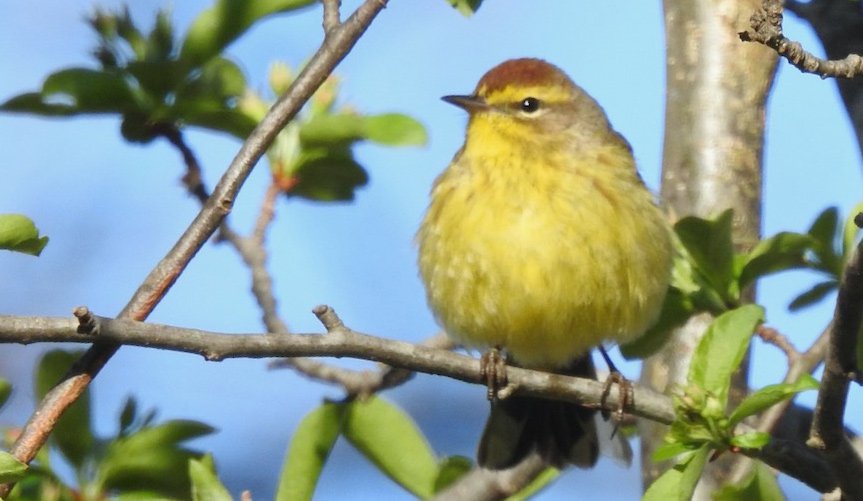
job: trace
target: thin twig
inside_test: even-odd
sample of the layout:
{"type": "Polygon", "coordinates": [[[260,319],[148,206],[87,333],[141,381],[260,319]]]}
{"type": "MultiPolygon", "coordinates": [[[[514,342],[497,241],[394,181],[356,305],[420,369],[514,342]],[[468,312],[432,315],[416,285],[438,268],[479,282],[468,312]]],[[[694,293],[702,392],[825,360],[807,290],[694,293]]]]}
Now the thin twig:
{"type": "Polygon", "coordinates": [[[751,29],[738,34],[741,40],[747,42],[757,42],[771,48],[803,72],[816,74],[824,78],[829,77],[852,78],[863,75],[863,57],[856,54],[849,54],[844,59],[828,60],[820,58],[805,50],[800,43],[789,39],[784,36],[782,30],[783,4],[782,0],[763,0],[762,6],[753,13],[750,19],[751,29]]]}
{"type": "Polygon", "coordinates": [[[799,351],[794,347],[790,340],[776,329],[762,324],[757,328],[756,333],[764,342],[771,344],[782,350],[788,360],[789,366],[793,365],[801,355],[799,351]]]}
{"type": "MultiPolygon", "coordinates": [[[[830,329],[832,324],[828,324],[816,340],[806,352],[797,355],[789,365],[788,371],[782,382],[786,384],[794,384],[803,374],[811,374],[824,360],[827,350],[830,329]]],[[[782,402],[770,408],[764,412],[759,420],[757,428],[760,431],[769,433],[773,432],[776,425],[780,420],[784,412],[791,404],[793,400],[789,399],[782,402]]]]}
{"type": "Polygon", "coordinates": [[[263,199],[259,215],[256,222],[252,237],[259,246],[263,246],[265,242],[266,233],[275,216],[275,207],[278,197],[282,192],[277,183],[271,183],[268,187],[263,199]]]}
{"type": "MultiPolygon", "coordinates": [[[[827,0],[786,0],[785,5],[786,12],[790,11],[809,23],[823,46],[825,57],[829,59],[842,59],[848,54],[863,55],[863,11],[859,1],[827,0]]],[[[835,80],[845,108],[854,130],[859,150],[863,152],[863,79],[839,79],[835,80]]]]}
{"type": "Polygon", "coordinates": [[[203,181],[202,169],[196,157],[184,140],[182,135],[182,131],[172,124],[168,126],[157,127],[158,133],[164,137],[175,147],[181,152],[186,169],[186,173],[182,176],[181,180],[187,191],[191,194],[203,204],[206,203],[210,195],[203,181]]]}
{"type": "MultiPolygon", "coordinates": [[[[789,366],[783,381],[784,384],[792,384],[798,381],[803,374],[810,374],[823,362],[827,349],[831,324],[829,324],[805,353],[799,353],[784,336],[773,329],[763,332],[760,327],[757,334],[764,339],[766,333],[768,338],[764,342],[770,342],[778,347],[788,354],[789,366]]],[[[787,399],[765,410],[759,418],[755,427],[757,431],[773,434],[778,433],[777,427],[792,407],[794,399],[787,399]]],[[[750,464],[741,461],[736,463],[729,475],[729,483],[740,483],[751,471],[750,464]]],[[[807,437],[792,433],[786,433],[782,430],[784,435],[793,436],[794,440],[803,441],[807,437]]],[[[835,485],[835,479],[831,484],[835,485]]]]}
{"type": "MultiPolygon", "coordinates": [[[[863,499],[863,460],[854,450],[844,432],[844,418],[850,381],[859,380],[857,346],[863,312],[863,246],[862,242],[857,247],[844,270],[836,302],[823,374],[813,418],[808,445],[823,452],[838,478],[845,499],[863,499]]],[[[863,214],[859,214],[855,220],[859,228],[863,214]]]]}
{"type": "MultiPolygon", "coordinates": [[[[217,229],[231,209],[238,192],[254,166],[278,134],[351,49],[377,15],[386,5],[389,0],[365,0],[345,22],[327,34],[323,43],[286,92],[281,96],[246,140],[215,188],[213,194],[175,245],[150,273],[120,313],[119,318],[144,320],[164,296],[197,252],[217,229]]],[[[93,346],[72,368],[62,381],[46,395],[25,425],[10,451],[20,461],[29,463],[44,444],[60,416],[82,393],[120,346],[114,343],[100,343],[93,346]]],[[[11,484],[0,485],[0,497],[5,497],[11,489],[11,484]]]]}

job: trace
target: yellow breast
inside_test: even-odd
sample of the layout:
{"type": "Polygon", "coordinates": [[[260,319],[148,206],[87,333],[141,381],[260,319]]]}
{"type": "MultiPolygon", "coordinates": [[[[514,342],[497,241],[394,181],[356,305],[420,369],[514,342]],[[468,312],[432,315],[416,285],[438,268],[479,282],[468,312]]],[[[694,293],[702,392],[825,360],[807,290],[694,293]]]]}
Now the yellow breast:
{"type": "Polygon", "coordinates": [[[539,368],[560,368],[603,341],[626,341],[641,335],[655,321],[668,285],[672,251],[669,226],[636,173],[628,147],[615,143],[578,159],[557,157],[552,162],[538,164],[534,156],[497,154],[491,157],[460,153],[434,186],[430,207],[418,234],[420,273],[426,284],[429,303],[447,332],[468,345],[478,347],[502,346],[522,365],[539,368]]]}

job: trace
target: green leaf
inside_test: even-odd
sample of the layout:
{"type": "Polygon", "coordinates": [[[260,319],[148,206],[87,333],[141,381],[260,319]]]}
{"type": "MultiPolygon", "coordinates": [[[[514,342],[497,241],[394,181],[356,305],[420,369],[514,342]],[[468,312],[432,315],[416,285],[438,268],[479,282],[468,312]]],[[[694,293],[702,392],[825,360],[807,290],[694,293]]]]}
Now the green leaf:
{"type": "Polygon", "coordinates": [[[479,8],[483,0],[447,0],[456,10],[464,16],[468,17],[475,13],[479,8]]]}
{"type": "MultiPolygon", "coordinates": [[[[89,390],[85,390],[82,394],[63,414],[59,419],[50,438],[70,463],[77,468],[83,467],[88,456],[93,453],[95,441],[91,427],[91,407],[89,390]]],[[[36,372],[36,391],[37,401],[42,399],[62,378],[83,353],[82,351],[70,352],[59,350],[52,350],[45,353],[40,360],[36,372]]]]}
{"type": "Polygon", "coordinates": [[[147,38],[146,47],[146,54],[143,59],[149,61],[165,61],[171,58],[174,48],[174,32],[173,27],[169,13],[165,10],[159,10],[156,15],[155,25],[147,38]]]}
{"type": "Polygon", "coordinates": [[[247,30],[255,23],[270,15],[298,9],[316,3],[316,0],[217,0],[214,6],[201,13],[191,25],[183,43],[180,53],[180,58],[194,66],[199,65],[218,54],[247,30]]]}
{"type": "Polygon", "coordinates": [[[135,58],[141,60],[145,59],[148,47],[147,42],[139,28],[134,24],[128,7],[123,7],[122,11],[118,11],[115,15],[116,29],[117,34],[128,43],[134,54],[135,58]]]}
{"type": "Polygon", "coordinates": [[[25,216],[18,214],[0,214],[0,249],[13,251],[38,256],[47,244],[49,239],[45,236],[39,236],[38,230],[32,221],[25,216]]]}
{"type": "Polygon", "coordinates": [[[199,100],[188,100],[178,104],[175,109],[175,113],[182,123],[191,126],[197,126],[220,132],[224,132],[240,139],[245,139],[257,125],[257,122],[241,111],[230,109],[220,102],[201,99],[199,100]]]}
{"type": "Polygon", "coordinates": [[[645,358],[656,352],[665,345],[675,328],[683,324],[694,312],[694,308],[689,297],[675,287],[670,287],[665,298],[659,319],[645,334],[633,341],[619,346],[621,353],[626,359],[645,358]]]}
{"type": "Polygon", "coordinates": [[[104,71],[81,68],[71,68],[54,73],[48,76],[43,85],[42,96],[47,101],[61,100],[81,113],[121,113],[136,110],[137,105],[132,92],[124,76],[120,73],[112,71],[104,71]]]}
{"type": "Polygon", "coordinates": [[[769,443],[771,438],[768,433],[756,431],[733,436],[730,440],[730,445],[743,449],[760,449],[769,443]]]}
{"type": "Polygon", "coordinates": [[[365,185],[368,181],[368,176],[365,170],[353,158],[339,154],[326,156],[328,152],[316,152],[325,156],[314,156],[307,153],[307,157],[297,164],[292,175],[297,181],[287,194],[317,201],[348,201],[353,199],[357,188],[365,185]]]}
{"type": "Polygon", "coordinates": [[[397,407],[378,397],[374,397],[362,402],[354,402],[348,406],[344,427],[344,437],[389,477],[415,495],[422,498],[430,497],[433,493],[438,470],[437,461],[425,438],[410,417],[397,407]]]}
{"type": "Polygon", "coordinates": [[[662,462],[676,457],[684,453],[693,451],[693,449],[690,445],[679,442],[667,442],[660,445],[656,448],[651,456],[651,460],[655,462],[662,462]]]}
{"type": "Polygon", "coordinates": [[[810,227],[808,233],[813,239],[827,249],[832,249],[835,241],[838,224],[838,220],[839,216],[837,207],[829,207],[820,213],[810,227]]]}
{"type": "Polygon", "coordinates": [[[683,218],[673,226],[680,240],[696,267],[706,279],[709,285],[724,299],[737,299],[728,297],[732,292],[734,252],[732,238],[732,225],[733,211],[730,209],[725,211],[714,220],[709,220],[691,216],[683,218]]]}
{"type": "MultiPolygon", "coordinates": [[[[162,493],[157,491],[143,490],[129,490],[119,493],[115,496],[112,496],[110,499],[118,501],[143,501],[147,500],[158,501],[166,501],[166,496],[162,493]]],[[[188,499],[188,495],[178,499],[188,499]]]]}
{"type": "Polygon", "coordinates": [[[814,269],[828,273],[837,279],[841,274],[843,263],[841,252],[836,249],[838,221],[838,209],[833,206],[821,212],[810,227],[807,233],[813,238],[812,251],[815,259],[811,259],[810,266],[814,269]]]}
{"type": "Polygon", "coordinates": [[[135,421],[137,413],[137,401],[132,397],[128,397],[124,405],[119,418],[119,429],[118,436],[125,436],[128,432],[135,421]]]}
{"type": "Polygon", "coordinates": [[[709,448],[704,446],[689,455],[672,468],[667,471],[649,486],[643,497],[642,501],[668,501],[672,500],[687,501],[691,499],[698,481],[704,468],[709,452],[709,448]]]}
{"type": "Polygon", "coordinates": [[[434,493],[437,494],[444,490],[453,484],[467,473],[473,468],[473,463],[469,458],[462,456],[448,456],[441,462],[434,484],[434,493]]]}
{"type": "Polygon", "coordinates": [[[366,139],[390,146],[424,145],[427,141],[427,134],[422,124],[410,117],[402,114],[391,113],[364,117],[363,123],[363,134],[366,139]]]}
{"type": "Polygon", "coordinates": [[[191,480],[193,501],[233,501],[231,495],[221,482],[217,476],[212,456],[208,454],[198,460],[192,458],[189,462],[189,476],[191,480]]]}
{"type": "Polygon", "coordinates": [[[786,499],[779,486],[777,480],[768,467],[761,462],[757,461],[752,463],[754,464],[754,471],[745,479],[740,484],[734,485],[726,485],[714,492],[713,497],[713,501],[783,501],[786,499]]]}
{"type": "Polygon", "coordinates": [[[724,408],[726,404],[731,375],[738,367],[747,349],[753,332],[764,317],[764,311],[761,306],[749,304],[722,314],[711,323],[695,351],[690,365],[689,378],[690,383],[717,397],[724,408]]]}
{"type": "Polygon", "coordinates": [[[12,385],[8,380],[0,378],[0,407],[2,407],[7,401],[12,391],[12,385]]]}
{"type": "Polygon", "coordinates": [[[180,105],[183,101],[190,100],[204,99],[208,102],[213,101],[221,102],[224,109],[231,109],[226,100],[242,95],[246,89],[246,81],[242,71],[234,62],[222,57],[217,57],[210,60],[201,68],[200,73],[186,83],[177,91],[177,100],[180,105]]]}
{"type": "Polygon", "coordinates": [[[300,501],[313,499],[314,491],[324,465],[334,444],[338,438],[346,405],[327,402],[305,416],[294,433],[281,474],[276,497],[276,501],[300,501]]]}
{"type": "Polygon", "coordinates": [[[301,126],[300,131],[300,139],[306,146],[343,146],[360,140],[365,139],[392,146],[417,145],[425,144],[427,137],[424,127],[418,122],[412,118],[401,114],[386,114],[370,116],[363,116],[353,113],[318,114],[301,126]]]}
{"type": "Polygon", "coordinates": [[[838,281],[830,279],[830,280],[818,283],[808,290],[802,293],[792,300],[788,307],[789,311],[797,311],[803,308],[814,304],[821,301],[830,293],[838,289],[838,281]]]}
{"type": "Polygon", "coordinates": [[[183,80],[188,77],[188,68],[179,61],[168,60],[147,61],[131,61],[124,69],[138,81],[141,88],[149,94],[154,102],[163,102],[168,94],[174,91],[183,80]]]}
{"type": "Polygon", "coordinates": [[[204,423],[191,420],[170,420],[158,425],[145,428],[126,438],[116,442],[116,447],[126,453],[130,454],[167,447],[173,447],[183,442],[213,433],[216,429],[204,423]]]}
{"type": "Polygon", "coordinates": [[[364,132],[364,117],[353,113],[338,113],[334,114],[325,114],[316,116],[300,126],[299,136],[302,143],[308,147],[328,147],[332,146],[341,147],[361,139],[364,132]]]}
{"type": "Polygon", "coordinates": [[[795,268],[802,268],[805,263],[804,259],[805,253],[812,245],[813,239],[808,235],[789,232],[783,232],[761,241],[744,257],[744,264],[740,273],[739,286],[741,290],[758,279],[770,274],[795,268]]]}
{"type": "Polygon", "coordinates": [[[57,103],[50,103],[45,101],[41,93],[35,92],[31,92],[15,96],[0,105],[0,111],[23,113],[27,113],[44,116],[55,117],[63,117],[84,113],[76,107],[69,104],[57,103]]]}
{"type": "Polygon", "coordinates": [[[804,391],[817,389],[819,385],[818,381],[809,374],[803,374],[794,384],[776,384],[767,386],[747,396],[732,413],[729,417],[729,423],[732,427],[737,424],[747,417],[758,413],[798,393],[804,391]]]}
{"type": "Polygon", "coordinates": [[[20,461],[13,455],[5,451],[0,451],[0,482],[4,483],[11,482],[16,482],[24,477],[29,467],[24,463],[20,461]]]}
{"type": "Polygon", "coordinates": [[[108,444],[105,454],[97,469],[96,484],[101,488],[125,492],[146,490],[160,492],[164,496],[175,498],[188,498],[191,488],[191,482],[188,474],[189,460],[199,457],[200,453],[181,447],[181,443],[213,432],[213,428],[200,422],[184,420],[173,420],[141,430],[128,436],[119,438],[108,444]]]}

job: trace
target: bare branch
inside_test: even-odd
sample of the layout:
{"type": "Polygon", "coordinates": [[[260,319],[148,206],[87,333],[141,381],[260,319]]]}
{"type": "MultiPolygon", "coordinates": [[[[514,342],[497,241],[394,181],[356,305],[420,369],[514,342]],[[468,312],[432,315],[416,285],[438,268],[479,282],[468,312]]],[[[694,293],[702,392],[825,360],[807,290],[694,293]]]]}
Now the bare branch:
{"type": "Polygon", "coordinates": [[[337,28],[340,23],[340,15],[339,11],[341,2],[340,0],[322,0],[324,13],[323,14],[323,24],[324,32],[328,33],[337,28]]]}
{"type": "Polygon", "coordinates": [[[514,467],[505,470],[495,471],[479,468],[473,469],[448,488],[438,493],[432,500],[441,501],[457,499],[461,500],[490,501],[505,499],[517,493],[531,482],[548,467],[538,454],[534,453],[529,455],[514,467]]]}
{"type": "MultiPolygon", "coordinates": [[[[350,357],[382,362],[399,370],[429,373],[477,384],[486,384],[480,376],[480,362],[473,358],[446,350],[394,340],[384,339],[353,331],[343,323],[330,307],[317,307],[315,312],[328,331],[323,334],[227,334],[90,315],[100,327],[98,340],[114,344],[123,344],[200,354],[209,361],[230,358],[310,357],[317,356],[350,357]]],[[[599,381],[565,376],[508,366],[507,375],[514,394],[568,401],[591,407],[615,410],[621,405],[616,391],[604,398],[605,385],[599,381]]],[[[0,342],[30,343],[53,342],[93,343],[94,335],[78,333],[79,320],[66,318],[5,316],[0,315],[0,342]]],[[[817,452],[809,450],[799,442],[775,439],[772,446],[758,452],[746,451],[773,466],[781,467],[787,457],[795,457],[795,465],[783,470],[822,492],[836,487],[831,476],[820,475],[829,467],[817,452]]],[[[675,417],[670,398],[641,386],[635,386],[624,408],[627,413],[668,425],[675,417]]],[[[480,484],[515,481],[489,477],[477,472],[471,476],[480,484]]],[[[517,478],[526,478],[527,472],[538,473],[532,467],[520,466],[526,470],[517,478]]],[[[741,426],[739,431],[748,432],[748,428],[741,426]]]]}
{"type": "MultiPolygon", "coordinates": [[[[228,334],[128,320],[94,316],[100,325],[98,341],[199,354],[211,362],[232,358],[306,357],[311,356],[350,357],[381,362],[388,365],[452,378],[471,383],[486,384],[480,377],[480,364],[477,359],[445,350],[364,334],[346,327],[330,307],[321,306],[315,312],[327,328],[326,334],[228,334]]],[[[594,380],[582,379],[508,366],[508,377],[517,394],[577,402],[598,408],[603,400],[604,384],[594,380]]],[[[13,316],[0,315],[0,343],[16,343],[25,344],[51,342],[94,343],[94,336],[77,333],[78,320],[70,318],[13,316]]],[[[624,408],[627,412],[667,424],[675,418],[670,398],[642,388],[635,388],[633,401],[624,408]]],[[[610,411],[618,407],[618,396],[613,392],[604,401],[610,411]]]]}
{"type": "MultiPolygon", "coordinates": [[[[213,194],[176,244],[150,273],[121,312],[119,318],[144,320],[167,292],[197,252],[216,230],[230,211],[237,194],[254,166],[279,132],[297,113],[314,92],[351,49],[376,16],[386,5],[389,0],[365,0],[345,22],[327,34],[324,42],[285,94],[281,96],[246,140],[215,188],[213,194]]],[[[29,463],[45,442],[58,418],[82,393],[120,346],[113,343],[100,343],[93,346],[72,368],[66,378],[48,393],[26,424],[10,451],[19,460],[29,463]]],[[[0,497],[6,496],[11,488],[10,484],[0,486],[0,497]]]]}
{"type": "Polygon", "coordinates": [[[275,205],[279,196],[282,192],[276,183],[271,183],[268,187],[263,200],[257,221],[256,222],[252,237],[260,247],[264,245],[267,230],[275,217],[275,205]]]}
{"type": "Polygon", "coordinates": [[[761,460],[770,466],[805,483],[818,492],[823,493],[830,492],[836,488],[837,482],[836,476],[829,466],[817,452],[805,447],[801,447],[799,442],[773,437],[767,445],[761,450],[746,451],[750,456],[761,460]]]}
{"type": "MultiPolygon", "coordinates": [[[[795,456],[785,452],[787,440],[777,442],[778,434],[794,441],[802,441],[806,439],[806,432],[799,433],[794,430],[786,430],[785,427],[800,417],[799,408],[793,406],[793,399],[787,399],[767,409],[759,418],[755,430],[771,434],[775,437],[765,451],[775,451],[775,463],[761,456],[761,459],[782,471],[791,471],[796,465],[787,463],[796,461],[795,456]],[[778,428],[781,422],[782,428],[778,428]]],[[[759,337],[783,350],[789,357],[789,367],[783,380],[784,384],[793,384],[804,374],[810,374],[823,362],[827,349],[831,323],[821,334],[807,351],[803,353],[798,352],[786,337],[774,329],[761,326],[758,330],[759,337]]],[[[729,476],[729,483],[739,483],[751,472],[750,465],[742,461],[734,464],[729,476]]],[[[837,486],[835,474],[826,475],[822,473],[813,477],[822,484],[808,484],[820,492],[827,492],[826,486],[837,486]]]]}
{"type": "Polygon", "coordinates": [[[783,4],[782,0],[763,0],[762,6],[752,14],[750,21],[752,28],[738,34],[741,40],[747,42],[757,42],[771,48],[803,72],[816,74],[824,78],[828,77],[851,78],[863,75],[863,57],[856,54],[849,54],[844,59],[826,60],[818,57],[804,49],[800,43],[786,38],[782,32],[783,4]]]}
{"type": "MultiPolygon", "coordinates": [[[[823,452],[837,477],[845,499],[863,499],[863,483],[859,482],[863,474],[863,461],[851,445],[844,431],[844,416],[850,382],[859,379],[857,352],[857,346],[863,312],[863,247],[860,243],[845,268],[839,290],[833,318],[824,370],[813,419],[808,445],[823,452]]],[[[855,221],[860,227],[863,214],[858,214],[855,221]]]]}
{"type": "MultiPolygon", "coordinates": [[[[822,43],[826,57],[830,59],[839,59],[848,54],[863,54],[863,10],[858,2],[842,0],[786,0],[785,8],[809,23],[822,43]]],[[[849,118],[855,131],[859,149],[863,152],[863,79],[839,79],[835,80],[849,118]]]]}
{"type": "Polygon", "coordinates": [[[800,356],[800,354],[787,337],[779,332],[777,329],[762,324],[757,328],[756,333],[764,342],[771,344],[783,351],[788,359],[789,366],[793,365],[800,356]]]}
{"type": "MultiPolygon", "coordinates": [[[[789,367],[783,380],[785,384],[795,383],[804,374],[810,374],[823,362],[827,349],[831,324],[819,335],[819,337],[805,353],[795,352],[795,356],[789,356],[789,367]]],[[[756,429],[763,432],[772,433],[793,400],[786,400],[765,411],[760,418],[756,429]]]]}

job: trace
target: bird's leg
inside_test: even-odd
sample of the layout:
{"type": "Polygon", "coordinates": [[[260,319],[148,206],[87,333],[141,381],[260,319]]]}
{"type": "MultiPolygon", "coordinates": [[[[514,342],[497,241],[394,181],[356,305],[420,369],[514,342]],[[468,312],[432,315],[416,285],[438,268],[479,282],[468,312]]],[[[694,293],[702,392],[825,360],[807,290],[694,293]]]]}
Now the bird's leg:
{"type": "MultiPolygon", "coordinates": [[[[619,390],[618,406],[614,413],[615,421],[619,424],[623,418],[624,409],[630,404],[633,390],[632,384],[616,367],[603,346],[599,346],[599,350],[609,369],[609,374],[606,380],[602,396],[602,416],[608,420],[609,414],[605,407],[606,400],[610,393],[612,386],[616,384],[619,390]]],[[[617,424],[614,431],[617,432],[617,424]]]]}
{"type": "Polygon", "coordinates": [[[482,354],[480,361],[480,378],[485,381],[487,388],[487,396],[490,401],[494,401],[498,399],[498,392],[507,385],[506,359],[498,347],[493,347],[482,354]]]}

